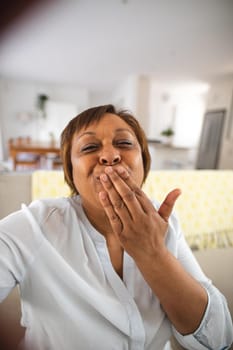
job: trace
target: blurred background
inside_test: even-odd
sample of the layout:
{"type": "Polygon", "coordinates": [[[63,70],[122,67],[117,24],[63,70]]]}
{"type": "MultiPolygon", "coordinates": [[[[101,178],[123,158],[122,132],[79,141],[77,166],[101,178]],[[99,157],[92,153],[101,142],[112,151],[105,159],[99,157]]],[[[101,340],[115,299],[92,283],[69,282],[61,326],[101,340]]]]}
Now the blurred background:
{"type": "MultiPolygon", "coordinates": [[[[60,133],[68,121],[84,109],[100,104],[113,103],[118,107],[130,110],[142,124],[149,142],[152,159],[152,169],[233,169],[233,0],[227,0],[69,0],[19,0],[1,2],[0,45],[0,162],[2,169],[28,170],[25,166],[19,167],[12,163],[12,157],[16,159],[16,150],[9,147],[16,142],[29,144],[46,145],[46,162],[35,162],[27,156],[23,161],[32,160],[31,167],[54,167],[50,160],[57,151],[54,147],[58,147],[60,133]]],[[[42,154],[38,151],[37,161],[42,154]]]]}

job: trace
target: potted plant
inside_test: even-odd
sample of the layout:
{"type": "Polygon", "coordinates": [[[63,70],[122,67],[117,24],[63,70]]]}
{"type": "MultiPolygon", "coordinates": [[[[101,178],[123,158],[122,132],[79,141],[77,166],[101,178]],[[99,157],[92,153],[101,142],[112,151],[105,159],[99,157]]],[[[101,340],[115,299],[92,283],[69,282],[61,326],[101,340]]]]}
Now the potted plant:
{"type": "Polygon", "coordinates": [[[46,103],[49,98],[47,95],[43,94],[39,94],[37,97],[37,107],[43,118],[46,118],[46,112],[45,107],[46,103]]]}
{"type": "Polygon", "coordinates": [[[161,136],[163,137],[163,141],[166,145],[167,144],[171,145],[172,143],[174,132],[174,130],[170,127],[167,128],[161,131],[161,136]]]}

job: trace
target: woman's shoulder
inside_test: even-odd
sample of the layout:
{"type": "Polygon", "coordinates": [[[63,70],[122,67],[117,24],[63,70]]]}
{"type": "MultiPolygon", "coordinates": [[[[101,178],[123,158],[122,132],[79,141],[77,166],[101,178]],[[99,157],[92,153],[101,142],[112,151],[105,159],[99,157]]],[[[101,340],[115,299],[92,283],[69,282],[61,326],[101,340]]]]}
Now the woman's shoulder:
{"type": "Polygon", "coordinates": [[[60,197],[56,198],[52,198],[38,199],[30,203],[27,207],[27,208],[39,222],[45,221],[47,219],[51,216],[60,217],[64,215],[72,209],[73,207],[72,202],[73,204],[73,198],[71,197],[60,197]]]}
{"type": "Polygon", "coordinates": [[[28,206],[29,209],[32,210],[37,210],[44,209],[48,210],[50,208],[61,210],[65,208],[69,205],[70,199],[69,201],[69,197],[58,197],[56,198],[47,198],[37,199],[31,202],[28,206]]]}
{"type": "Polygon", "coordinates": [[[20,242],[28,245],[34,246],[42,241],[44,235],[50,240],[57,237],[58,233],[61,231],[69,230],[69,226],[76,218],[77,214],[72,205],[72,199],[68,197],[63,198],[56,198],[40,199],[33,201],[28,205],[23,204],[21,209],[7,216],[0,221],[0,237],[6,238],[8,240],[20,242]]]}
{"type": "Polygon", "coordinates": [[[59,198],[53,198],[39,199],[35,200],[28,204],[22,203],[21,209],[11,213],[5,217],[0,220],[0,231],[5,228],[18,227],[22,227],[28,222],[28,218],[26,214],[27,212],[31,213],[38,223],[42,222],[52,214],[55,214],[59,215],[70,207],[70,199],[65,197],[59,198]]]}

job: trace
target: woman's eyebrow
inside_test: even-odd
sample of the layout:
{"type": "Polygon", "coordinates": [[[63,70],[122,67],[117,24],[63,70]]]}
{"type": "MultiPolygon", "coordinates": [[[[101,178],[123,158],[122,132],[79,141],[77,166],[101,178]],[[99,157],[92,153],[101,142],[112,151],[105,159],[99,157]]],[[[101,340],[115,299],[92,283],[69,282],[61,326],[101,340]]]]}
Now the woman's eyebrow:
{"type": "Polygon", "coordinates": [[[97,134],[94,132],[90,131],[87,131],[83,132],[80,136],[79,134],[76,138],[76,140],[78,140],[82,137],[88,135],[94,136],[97,134]]]}
{"type": "Polygon", "coordinates": [[[118,132],[123,132],[121,131],[125,132],[128,132],[132,134],[133,136],[134,134],[134,133],[131,129],[125,128],[119,128],[115,130],[116,134],[118,132]]]}
{"type": "MultiPolygon", "coordinates": [[[[92,131],[86,131],[81,134],[77,136],[76,140],[78,140],[84,136],[88,135],[92,136],[96,136],[96,132],[92,131]]],[[[127,128],[117,128],[115,131],[115,133],[126,132],[128,132],[134,136],[134,132],[127,128]]]]}

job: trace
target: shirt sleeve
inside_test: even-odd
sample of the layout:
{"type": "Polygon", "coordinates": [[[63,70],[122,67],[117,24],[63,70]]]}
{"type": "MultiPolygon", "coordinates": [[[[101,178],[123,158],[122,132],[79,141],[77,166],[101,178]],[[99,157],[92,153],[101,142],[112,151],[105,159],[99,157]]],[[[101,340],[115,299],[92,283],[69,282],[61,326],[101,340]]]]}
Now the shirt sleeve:
{"type": "Polygon", "coordinates": [[[4,238],[0,234],[0,302],[5,299],[17,283],[17,279],[15,275],[13,274],[13,270],[11,266],[12,254],[11,248],[9,246],[6,242],[4,238]]]}
{"type": "Polygon", "coordinates": [[[233,327],[231,318],[225,298],[219,291],[215,286],[211,285],[205,286],[208,294],[208,305],[201,323],[197,330],[192,334],[184,336],[177,332],[173,326],[173,332],[178,342],[183,346],[191,350],[212,349],[229,349],[233,341],[233,327]]]}
{"type": "Polygon", "coordinates": [[[33,232],[33,229],[25,214],[20,210],[0,220],[0,302],[4,300],[14,287],[21,282],[26,272],[28,267],[32,262],[40,245],[40,241],[33,232]]]}
{"type": "MultiPolygon", "coordinates": [[[[225,298],[221,292],[213,285],[211,280],[207,278],[201,268],[186,241],[182,233],[178,227],[177,219],[173,217],[178,234],[178,243],[176,252],[177,258],[185,269],[197,280],[201,283],[206,290],[208,295],[208,304],[202,320],[197,330],[192,334],[184,336],[177,332],[173,326],[173,332],[177,340],[181,345],[190,350],[213,349],[229,349],[233,341],[233,327],[230,312],[225,298]]],[[[174,221],[172,225],[174,229],[174,221]]]]}

